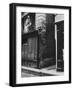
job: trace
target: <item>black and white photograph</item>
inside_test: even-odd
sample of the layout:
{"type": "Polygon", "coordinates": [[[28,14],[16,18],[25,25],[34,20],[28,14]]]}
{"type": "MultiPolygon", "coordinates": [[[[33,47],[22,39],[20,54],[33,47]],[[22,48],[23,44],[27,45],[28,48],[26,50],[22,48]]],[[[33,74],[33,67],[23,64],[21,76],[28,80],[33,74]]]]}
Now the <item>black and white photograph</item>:
{"type": "Polygon", "coordinates": [[[19,4],[14,3],[10,5],[10,39],[11,37],[10,46],[11,47],[10,50],[11,50],[10,55],[10,86],[25,86],[38,85],[57,84],[67,83],[71,83],[71,47],[70,49],[71,41],[71,7],[63,6],[45,5],[19,4]]]}
{"type": "Polygon", "coordinates": [[[21,33],[22,41],[21,54],[22,58],[21,65],[22,63],[21,70],[21,77],[26,77],[43,76],[56,76],[63,75],[64,73],[64,14],[60,14],[40,13],[21,12],[21,22],[22,28],[21,26],[22,35],[21,33]]]}

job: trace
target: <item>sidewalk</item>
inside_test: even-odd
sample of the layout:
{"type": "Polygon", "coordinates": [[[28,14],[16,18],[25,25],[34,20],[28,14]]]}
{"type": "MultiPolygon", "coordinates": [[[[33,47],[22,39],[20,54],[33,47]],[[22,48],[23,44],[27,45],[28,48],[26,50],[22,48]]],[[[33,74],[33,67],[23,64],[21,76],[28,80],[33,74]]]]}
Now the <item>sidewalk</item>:
{"type": "Polygon", "coordinates": [[[50,70],[50,67],[41,69],[37,69],[23,66],[20,68],[22,68],[24,72],[22,72],[22,76],[27,76],[27,77],[32,76],[30,77],[35,76],[60,76],[64,75],[64,72],[57,72],[55,68],[54,68],[56,66],[52,66],[54,67],[52,68],[50,70]],[[28,74],[26,74],[26,73],[27,73],[28,74]],[[25,74],[25,75],[24,75],[24,74],[25,74]]]}

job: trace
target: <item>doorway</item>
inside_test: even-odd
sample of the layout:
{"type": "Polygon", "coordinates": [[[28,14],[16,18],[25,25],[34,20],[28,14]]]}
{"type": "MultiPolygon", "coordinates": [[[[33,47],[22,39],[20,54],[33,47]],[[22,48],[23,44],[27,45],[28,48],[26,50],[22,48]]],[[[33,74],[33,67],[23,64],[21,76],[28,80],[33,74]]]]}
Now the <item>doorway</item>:
{"type": "Polygon", "coordinates": [[[64,71],[64,56],[63,58],[64,54],[63,56],[64,52],[64,21],[61,21],[56,23],[57,29],[57,44],[56,42],[57,46],[57,64],[56,62],[57,66],[57,71],[64,71]]]}

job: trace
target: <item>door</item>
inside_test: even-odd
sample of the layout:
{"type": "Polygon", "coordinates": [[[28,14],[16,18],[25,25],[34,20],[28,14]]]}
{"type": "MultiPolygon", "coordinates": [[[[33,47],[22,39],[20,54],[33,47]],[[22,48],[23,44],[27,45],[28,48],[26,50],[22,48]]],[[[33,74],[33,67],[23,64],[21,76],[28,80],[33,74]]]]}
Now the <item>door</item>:
{"type": "Polygon", "coordinates": [[[64,21],[61,21],[57,23],[57,71],[64,71],[64,60],[63,56],[64,52],[64,21]]]}

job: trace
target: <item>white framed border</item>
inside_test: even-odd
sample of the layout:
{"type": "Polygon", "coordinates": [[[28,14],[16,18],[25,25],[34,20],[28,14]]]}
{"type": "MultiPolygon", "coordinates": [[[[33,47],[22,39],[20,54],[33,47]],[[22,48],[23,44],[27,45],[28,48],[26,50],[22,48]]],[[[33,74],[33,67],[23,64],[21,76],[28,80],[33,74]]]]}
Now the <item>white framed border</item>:
{"type": "Polygon", "coordinates": [[[37,83],[42,82],[40,83],[45,82],[54,82],[65,81],[69,81],[69,10],[65,9],[61,9],[51,8],[43,8],[29,7],[21,7],[17,6],[16,9],[16,84],[23,84],[28,83],[26,84],[31,83],[37,83]],[[51,13],[56,14],[54,13],[60,14],[64,14],[64,75],[62,76],[52,76],[38,77],[34,78],[36,77],[26,78],[21,78],[21,12],[31,12],[29,11],[37,13],[49,13],[53,14],[51,13]]]}

